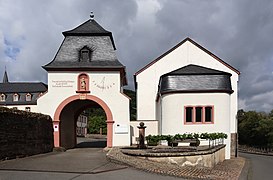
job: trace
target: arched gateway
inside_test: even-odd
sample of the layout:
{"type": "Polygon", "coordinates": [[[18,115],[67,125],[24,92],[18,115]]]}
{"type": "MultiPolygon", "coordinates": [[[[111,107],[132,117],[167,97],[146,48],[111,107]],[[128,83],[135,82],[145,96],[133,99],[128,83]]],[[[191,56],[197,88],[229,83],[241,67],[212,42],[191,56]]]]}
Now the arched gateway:
{"type": "Polygon", "coordinates": [[[67,148],[73,148],[76,144],[76,119],[82,110],[91,107],[101,107],[105,112],[107,119],[107,147],[128,145],[130,144],[129,125],[129,98],[123,94],[123,86],[127,84],[125,68],[118,60],[115,53],[115,46],[111,31],[107,31],[98,24],[94,19],[90,19],[72,30],[63,32],[65,38],[53,60],[48,64],[42,67],[48,72],[48,92],[38,99],[38,108],[39,112],[50,115],[53,119],[54,135],[54,143],[55,147],[61,146],[67,148]]]}

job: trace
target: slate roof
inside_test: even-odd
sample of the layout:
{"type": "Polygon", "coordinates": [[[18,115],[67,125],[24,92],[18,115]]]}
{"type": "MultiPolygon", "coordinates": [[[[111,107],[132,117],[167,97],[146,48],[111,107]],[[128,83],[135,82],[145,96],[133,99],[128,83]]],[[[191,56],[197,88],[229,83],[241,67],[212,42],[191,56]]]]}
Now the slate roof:
{"type": "Polygon", "coordinates": [[[111,32],[106,30],[93,19],[89,19],[91,20],[88,20],[82,24],[73,29],[68,31],[64,31],[63,34],[65,36],[109,36],[111,39],[114,49],[116,49],[114,42],[113,37],[111,32]]]}
{"type": "Polygon", "coordinates": [[[37,103],[37,98],[41,95],[39,94],[43,93],[47,91],[47,85],[43,83],[40,82],[36,83],[25,82],[19,83],[20,82],[13,83],[7,82],[9,83],[0,83],[0,95],[3,94],[6,96],[6,100],[4,101],[0,101],[0,105],[36,105],[37,103]],[[13,101],[13,95],[18,93],[19,97],[18,101],[13,101]],[[28,93],[31,94],[31,101],[26,101],[26,96],[28,93]]]}
{"type": "Polygon", "coordinates": [[[225,74],[231,74],[229,73],[217,70],[204,67],[196,65],[188,65],[186,66],[185,66],[179,69],[173,71],[162,76],[177,75],[208,75],[225,74]]]}
{"type": "Polygon", "coordinates": [[[106,30],[101,26],[94,20],[90,19],[73,29],[68,31],[62,32],[65,37],[60,47],[53,60],[42,68],[48,71],[78,71],[105,70],[105,71],[112,70],[121,72],[121,78],[124,80],[123,85],[127,84],[127,80],[126,76],[125,67],[122,63],[120,63],[116,55],[115,50],[116,50],[113,38],[112,33],[106,30]],[[82,61],[80,58],[80,51],[83,47],[87,47],[91,51],[90,60],[86,61],[82,61]]]}
{"type": "Polygon", "coordinates": [[[94,60],[90,62],[71,61],[54,61],[49,64],[43,67],[48,70],[61,69],[70,69],[68,68],[77,69],[83,69],[87,68],[91,69],[104,68],[124,68],[126,67],[117,60],[107,61],[94,61],[94,60]]]}
{"type": "Polygon", "coordinates": [[[28,93],[43,92],[47,91],[47,85],[43,83],[39,82],[17,82],[15,83],[0,83],[0,93],[28,93]]]}
{"type": "Polygon", "coordinates": [[[82,24],[71,30],[65,31],[64,30],[63,35],[67,36],[70,35],[89,35],[89,36],[94,34],[99,35],[107,35],[111,34],[111,32],[106,30],[101,26],[93,19],[93,20],[90,19],[88,20],[82,24]]]}
{"type": "Polygon", "coordinates": [[[194,65],[190,65],[183,67],[169,73],[165,74],[160,77],[159,92],[161,94],[178,92],[182,93],[193,92],[223,92],[231,94],[232,93],[231,80],[230,81],[231,74],[226,72],[216,70],[200,66],[194,65]]]}

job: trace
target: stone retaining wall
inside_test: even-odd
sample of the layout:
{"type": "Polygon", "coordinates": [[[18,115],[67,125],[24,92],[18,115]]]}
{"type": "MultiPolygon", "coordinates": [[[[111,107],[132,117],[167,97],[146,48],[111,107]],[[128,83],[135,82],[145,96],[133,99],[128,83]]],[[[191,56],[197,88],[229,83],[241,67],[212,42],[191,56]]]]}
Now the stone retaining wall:
{"type": "Polygon", "coordinates": [[[225,147],[222,148],[210,153],[196,153],[195,155],[191,155],[187,156],[188,155],[180,156],[160,157],[144,157],[148,160],[154,161],[162,163],[175,164],[183,167],[184,166],[209,167],[213,167],[220,162],[223,162],[225,159],[225,147]]]}
{"type": "Polygon", "coordinates": [[[53,147],[53,129],[51,117],[37,113],[33,113],[0,107],[0,159],[7,159],[37,154],[44,153],[52,151],[53,147]]]}
{"type": "MultiPolygon", "coordinates": [[[[122,149],[121,151],[125,154],[138,157],[144,159],[157,162],[162,163],[172,164],[181,166],[204,167],[213,167],[220,162],[223,162],[225,159],[225,145],[219,145],[210,149],[200,150],[197,151],[193,149],[191,150],[193,151],[183,152],[183,149],[180,153],[179,151],[175,152],[164,152],[169,150],[156,149],[151,151],[152,150],[130,150],[122,149]]],[[[176,149],[172,149],[170,150],[174,150],[176,149]]]]}
{"type": "Polygon", "coordinates": [[[229,159],[217,164],[216,166],[212,168],[200,167],[180,166],[173,164],[163,163],[159,163],[154,161],[150,161],[143,158],[139,158],[138,156],[128,155],[122,153],[120,148],[115,147],[110,149],[107,155],[108,160],[130,166],[147,172],[156,173],[164,175],[174,176],[183,178],[188,179],[217,179],[222,180],[226,179],[231,180],[239,179],[240,174],[245,162],[244,158],[235,158],[229,159]]]}

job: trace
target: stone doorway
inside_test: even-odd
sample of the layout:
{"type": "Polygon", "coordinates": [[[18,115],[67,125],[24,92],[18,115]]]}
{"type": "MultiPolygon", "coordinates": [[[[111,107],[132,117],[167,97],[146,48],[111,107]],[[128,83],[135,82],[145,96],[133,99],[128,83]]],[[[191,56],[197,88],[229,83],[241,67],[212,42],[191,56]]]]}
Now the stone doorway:
{"type": "Polygon", "coordinates": [[[59,131],[54,131],[54,143],[55,147],[63,147],[67,149],[76,147],[77,142],[76,129],[76,122],[77,118],[81,112],[85,109],[92,107],[101,107],[104,111],[106,115],[107,121],[106,119],[107,127],[107,147],[112,147],[112,143],[113,125],[114,122],[112,117],[112,113],[106,103],[97,97],[90,95],[86,95],[84,99],[78,95],[76,95],[68,98],[61,103],[58,107],[55,113],[54,118],[54,130],[57,125],[59,131]]]}

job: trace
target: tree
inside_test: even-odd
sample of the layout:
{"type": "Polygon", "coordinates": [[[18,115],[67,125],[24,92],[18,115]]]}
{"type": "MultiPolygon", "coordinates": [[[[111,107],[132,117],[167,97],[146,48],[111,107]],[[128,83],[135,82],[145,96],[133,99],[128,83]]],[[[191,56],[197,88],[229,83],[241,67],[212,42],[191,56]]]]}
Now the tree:
{"type": "Polygon", "coordinates": [[[91,134],[100,134],[100,128],[102,128],[102,134],[107,134],[107,130],[106,119],[102,116],[89,116],[88,131],[91,134]]]}
{"type": "Polygon", "coordinates": [[[102,133],[104,134],[108,133],[107,132],[106,115],[103,109],[99,107],[97,108],[90,108],[86,110],[85,109],[85,114],[89,115],[88,116],[88,133],[91,134],[99,134],[100,132],[100,128],[102,128],[102,133]]]}
{"type": "Polygon", "coordinates": [[[267,147],[273,147],[273,109],[270,113],[258,112],[254,111],[244,112],[243,110],[239,110],[237,114],[238,122],[238,124],[239,144],[242,144],[250,146],[267,147]]]}

